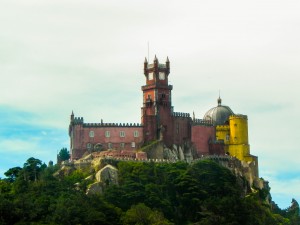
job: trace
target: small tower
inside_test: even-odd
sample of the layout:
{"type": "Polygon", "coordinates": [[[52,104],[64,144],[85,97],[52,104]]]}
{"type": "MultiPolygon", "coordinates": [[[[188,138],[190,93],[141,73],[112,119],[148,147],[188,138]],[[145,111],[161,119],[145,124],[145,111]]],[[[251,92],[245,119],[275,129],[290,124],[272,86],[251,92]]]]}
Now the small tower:
{"type": "Polygon", "coordinates": [[[71,123],[74,122],[74,114],[73,109],[70,117],[70,121],[71,123]]]}
{"type": "Polygon", "coordinates": [[[169,129],[171,131],[172,122],[171,119],[172,112],[171,95],[172,86],[168,84],[168,78],[170,71],[170,62],[168,57],[165,64],[160,64],[156,56],[155,57],[152,64],[149,64],[146,58],[144,62],[144,73],[146,80],[146,85],[142,86],[143,96],[142,118],[141,121],[144,127],[144,135],[145,141],[158,140],[163,138],[163,141],[168,141],[171,137],[171,132],[167,133],[169,129]]]}

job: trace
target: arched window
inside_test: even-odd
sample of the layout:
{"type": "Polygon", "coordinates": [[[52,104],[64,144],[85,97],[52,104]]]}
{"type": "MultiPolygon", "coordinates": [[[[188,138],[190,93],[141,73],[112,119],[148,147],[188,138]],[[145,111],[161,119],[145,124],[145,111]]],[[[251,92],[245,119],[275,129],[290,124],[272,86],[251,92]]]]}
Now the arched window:
{"type": "Polygon", "coordinates": [[[134,131],[134,137],[139,137],[139,132],[138,131],[134,131]]]}
{"type": "Polygon", "coordinates": [[[125,132],[124,131],[120,131],[120,137],[125,137],[125,132]]]}
{"type": "Polygon", "coordinates": [[[94,131],[90,131],[89,133],[89,137],[94,137],[94,131]]]}

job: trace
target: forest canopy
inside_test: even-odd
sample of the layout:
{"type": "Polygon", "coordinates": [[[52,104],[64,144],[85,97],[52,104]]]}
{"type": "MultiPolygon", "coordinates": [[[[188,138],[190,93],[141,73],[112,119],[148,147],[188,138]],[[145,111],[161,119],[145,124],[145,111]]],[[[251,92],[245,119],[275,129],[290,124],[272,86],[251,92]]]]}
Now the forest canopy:
{"type": "Polygon", "coordinates": [[[93,171],[83,170],[76,170],[65,176],[52,176],[60,169],[59,165],[47,166],[38,159],[32,157],[27,160],[22,167],[13,167],[4,174],[8,177],[0,180],[0,224],[108,224],[154,224],[158,225],[171,224],[197,224],[209,225],[222,224],[251,225],[255,224],[270,225],[282,224],[287,225],[300,224],[298,203],[294,200],[291,207],[282,210],[273,204],[269,204],[264,200],[269,190],[256,190],[250,193],[245,191],[245,184],[243,178],[237,177],[227,169],[211,161],[201,161],[191,164],[182,162],[172,163],[118,162],[116,166],[119,174],[119,185],[108,185],[102,194],[87,195],[86,190],[91,182],[84,178],[94,173],[93,171]]]}

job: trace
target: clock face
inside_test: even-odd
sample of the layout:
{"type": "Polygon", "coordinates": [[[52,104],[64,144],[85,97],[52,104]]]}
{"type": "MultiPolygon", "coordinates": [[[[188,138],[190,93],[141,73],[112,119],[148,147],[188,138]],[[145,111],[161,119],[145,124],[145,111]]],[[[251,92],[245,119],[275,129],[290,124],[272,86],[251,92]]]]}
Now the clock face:
{"type": "Polygon", "coordinates": [[[163,72],[159,72],[159,79],[161,80],[165,80],[165,73],[163,72]]]}
{"type": "Polygon", "coordinates": [[[153,80],[153,72],[149,72],[148,74],[148,78],[149,80],[153,80]]]}

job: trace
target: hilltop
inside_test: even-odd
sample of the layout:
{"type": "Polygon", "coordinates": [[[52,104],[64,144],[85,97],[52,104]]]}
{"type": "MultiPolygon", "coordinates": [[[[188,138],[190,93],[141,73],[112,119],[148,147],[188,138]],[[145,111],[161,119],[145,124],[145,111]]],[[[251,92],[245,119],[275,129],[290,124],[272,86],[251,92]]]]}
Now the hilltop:
{"type": "Polygon", "coordinates": [[[92,166],[77,168],[69,165],[57,166],[51,165],[47,166],[37,159],[29,158],[22,168],[12,168],[6,174],[9,178],[0,180],[0,210],[1,214],[0,224],[208,224],[262,224],[266,225],[287,224],[299,224],[299,205],[295,200],[290,208],[282,210],[267,200],[270,198],[269,189],[256,189],[250,187],[246,179],[241,176],[237,176],[228,169],[210,160],[202,160],[189,164],[181,161],[173,163],[137,162],[132,161],[100,160],[92,166]],[[97,179],[102,179],[101,193],[86,193],[97,179]]]}

